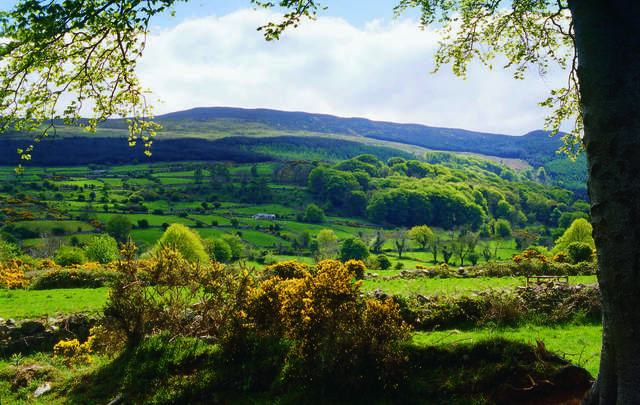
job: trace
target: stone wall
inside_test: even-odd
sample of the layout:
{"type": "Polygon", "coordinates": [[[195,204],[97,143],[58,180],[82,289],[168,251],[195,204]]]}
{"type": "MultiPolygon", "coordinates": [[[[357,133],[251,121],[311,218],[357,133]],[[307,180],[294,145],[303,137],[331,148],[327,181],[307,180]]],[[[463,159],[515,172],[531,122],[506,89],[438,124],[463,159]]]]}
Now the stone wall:
{"type": "Polygon", "coordinates": [[[82,343],[87,340],[91,328],[96,325],[97,319],[84,314],[75,314],[68,317],[51,318],[44,320],[32,320],[24,321],[18,324],[12,319],[5,320],[0,317],[0,356],[6,356],[16,353],[20,353],[25,354],[38,351],[52,351],[55,344],[62,340],[78,339],[82,343]]]}

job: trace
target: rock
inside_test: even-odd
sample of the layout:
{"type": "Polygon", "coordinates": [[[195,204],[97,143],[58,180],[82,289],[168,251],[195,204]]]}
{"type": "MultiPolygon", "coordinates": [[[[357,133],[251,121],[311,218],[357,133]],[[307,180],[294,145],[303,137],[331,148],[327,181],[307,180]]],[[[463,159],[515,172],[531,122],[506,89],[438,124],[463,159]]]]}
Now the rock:
{"type": "Polygon", "coordinates": [[[26,321],[21,324],[20,328],[20,332],[24,335],[28,336],[32,336],[45,331],[45,327],[44,326],[41,322],[35,321],[26,321]]]}
{"type": "Polygon", "coordinates": [[[110,405],[117,405],[123,403],[124,403],[123,396],[123,394],[122,393],[118,393],[114,399],[107,404],[110,405]]]}
{"type": "Polygon", "coordinates": [[[11,318],[9,319],[5,322],[5,325],[10,326],[14,326],[16,325],[14,319],[11,318]]]}
{"type": "Polygon", "coordinates": [[[46,382],[46,383],[40,386],[35,390],[34,394],[34,398],[36,398],[51,390],[51,384],[48,382],[46,382]]]}

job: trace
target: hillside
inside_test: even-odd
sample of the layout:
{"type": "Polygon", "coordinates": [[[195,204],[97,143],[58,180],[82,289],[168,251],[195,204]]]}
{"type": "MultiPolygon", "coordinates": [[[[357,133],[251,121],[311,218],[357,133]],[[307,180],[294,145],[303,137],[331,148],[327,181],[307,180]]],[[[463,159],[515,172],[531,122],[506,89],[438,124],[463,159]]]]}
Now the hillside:
{"type": "MultiPolygon", "coordinates": [[[[530,165],[542,181],[560,185],[586,195],[586,162],[580,158],[577,164],[556,153],[561,143],[560,137],[550,138],[546,132],[539,130],[520,136],[514,136],[477,132],[460,129],[375,121],[362,118],[343,118],[330,115],[260,109],[248,109],[221,107],[191,109],[158,116],[155,120],[163,126],[154,145],[152,161],[211,160],[226,160],[246,162],[287,159],[315,159],[335,161],[366,153],[385,159],[395,153],[405,158],[409,153],[421,159],[427,149],[484,155],[502,163],[507,159],[518,159],[522,162],[508,166],[520,169],[530,165]],[[242,137],[232,141],[229,137],[242,137]],[[542,166],[545,173],[538,173],[542,166]]],[[[86,134],[75,128],[61,127],[56,134],[65,143],[61,151],[57,145],[44,152],[36,152],[33,159],[55,159],[56,163],[40,160],[40,164],[61,164],[112,163],[147,159],[140,150],[134,153],[127,149],[125,140],[117,139],[126,137],[127,123],[122,118],[103,122],[93,136],[96,141],[87,149],[86,134]],[[78,154],[69,151],[84,151],[78,154]]],[[[14,154],[15,150],[26,146],[19,135],[14,134],[0,140],[0,163],[11,165],[19,163],[14,154]]]]}

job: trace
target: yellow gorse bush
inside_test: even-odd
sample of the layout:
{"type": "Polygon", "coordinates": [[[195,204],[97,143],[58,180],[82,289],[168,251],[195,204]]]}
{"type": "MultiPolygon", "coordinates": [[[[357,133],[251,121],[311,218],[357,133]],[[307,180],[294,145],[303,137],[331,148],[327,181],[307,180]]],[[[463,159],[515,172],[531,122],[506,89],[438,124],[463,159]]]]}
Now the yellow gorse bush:
{"type": "Polygon", "coordinates": [[[13,259],[0,264],[0,286],[1,286],[7,289],[24,288],[28,285],[28,281],[23,270],[28,270],[29,266],[18,259],[13,259]]]}
{"type": "Polygon", "coordinates": [[[360,292],[362,281],[354,281],[355,272],[365,268],[362,262],[352,261],[345,264],[335,260],[326,260],[318,263],[315,270],[300,278],[285,279],[274,277],[265,280],[251,291],[247,319],[252,328],[260,335],[281,336],[291,343],[290,362],[298,378],[309,379],[343,372],[345,367],[361,367],[363,359],[370,359],[379,371],[379,376],[398,375],[404,360],[397,344],[408,339],[410,328],[401,318],[398,306],[391,300],[384,302],[363,299],[360,292]]]}
{"type": "Polygon", "coordinates": [[[92,363],[92,358],[90,357],[91,349],[90,350],[91,340],[88,340],[81,345],[77,339],[66,341],[59,341],[54,347],[54,358],[61,358],[63,362],[66,366],[71,367],[80,364],[88,364],[92,363]]]}

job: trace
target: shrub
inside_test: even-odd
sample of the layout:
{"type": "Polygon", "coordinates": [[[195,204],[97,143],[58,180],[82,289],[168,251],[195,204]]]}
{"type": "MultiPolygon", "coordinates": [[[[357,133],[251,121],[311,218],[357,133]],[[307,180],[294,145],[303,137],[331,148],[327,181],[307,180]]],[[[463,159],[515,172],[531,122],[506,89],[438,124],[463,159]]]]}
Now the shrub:
{"type": "Polygon", "coordinates": [[[137,221],[137,224],[138,228],[142,229],[146,229],[149,227],[149,223],[147,219],[141,219],[137,221]]]}
{"type": "Polygon", "coordinates": [[[326,260],[318,263],[316,274],[307,273],[303,278],[280,279],[276,277],[265,280],[259,288],[252,291],[247,311],[250,324],[262,334],[281,336],[291,342],[287,363],[286,377],[296,383],[307,384],[311,381],[326,387],[335,386],[352,388],[366,384],[394,384],[401,377],[405,358],[399,344],[409,338],[409,328],[399,315],[399,306],[390,300],[384,302],[368,301],[361,298],[359,289],[362,282],[354,282],[352,273],[340,261],[326,260]]]}
{"type": "Polygon", "coordinates": [[[391,261],[389,259],[386,255],[382,254],[378,254],[376,258],[377,258],[377,262],[379,267],[381,270],[385,270],[389,269],[392,265],[391,261]]]}
{"type": "Polygon", "coordinates": [[[231,260],[238,260],[243,257],[245,248],[245,244],[240,236],[236,234],[237,235],[223,235],[222,240],[228,244],[231,250],[231,260]]]}
{"type": "Polygon", "coordinates": [[[227,335],[235,322],[245,323],[243,314],[244,304],[250,287],[255,281],[254,274],[248,269],[231,269],[217,263],[197,264],[185,260],[179,252],[168,247],[158,250],[148,262],[136,261],[136,246],[129,240],[121,252],[123,259],[117,263],[118,279],[113,282],[104,312],[104,327],[121,337],[130,345],[137,345],[146,334],[166,333],[172,336],[212,336],[220,338],[227,335]]]}
{"type": "Polygon", "coordinates": [[[305,221],[312,223],[319,223],[323,221],[324,219],[324,211],[314,204],[309,204],[306,208],[304,217],[305,221]]]}
{"type": "Polygon", "coordinates": [[[120,243],[124,242],[128,236],[132,228],[132,225],[128,218],[122,215],[118,215],[113,217],[107,222],[106,227],[106,232],[120,243]]]}
{"type": "Polygon", "coordinates": [[[364,278],[364,273],[365,275],[366,268],[363,262],[359,260],[350,260],[345,263],[345,266],[350,273],[358,280],[360,280],[364,278]]]}
{"type": "Polygon", "coordinates": [[[84,252],[81,248],[77,247],[67,246],[61,246],[55,253],[54,258],[54,262],[59,266],[69,266],[77,264],[82,264],[86,263],[87,259],[84,252]]]}
{"type": "Polygon", "coordinates": [[[211,260],[222,262],[227,262],[231,260],[232,256],[232,252],[230,247],[228,243],[222,239],[207,239],[205,243],[206,250],[211,260]]]}
{"type": "Polygon", "coordinates": [[[58,226],[54,226],[51,230],[52,234],[55,236],[62,236],[66,234],[66,230],[64,227],[58,226]]]}
{"type": "Polygon", "coordinates": [[[568,245],[568,252],[569,256],[574,263],[578,263],[583,262],[590,261],[593,253],[592,247],[585,243],[581,242],[573,242],[568,245]]]}
{"type": "Polygon", "coordinates": [[[90,237],[91,238],[88,244],[85,248],[86,255],[89,260],[103,264],[113,262],[119,258],[119,250],[115,239],[107,234],[90,237]]]}
{"type": "Polygon", "coordinates": [[[278,277],[285,280],[287,279],[304,278],[309,274],[309,270],[307,265],[303,263],[298,263],[296,259],[291,261],[274,263],[264,268],[264,273],[265,277],[270,278],[274,277],[278,277]]]}
{"type": "Polygon", "coordinates": [[[13,259],[11,260],[3,261],[0,265],[0,286],[7,289],[26,288],[28,282],[24,273],[25,268],[29,268],[19,259],[13,259]]]}
{"type": "Polygon", "coordinates": [[[205,250],[199,235],[192,231],[184,225],[180,224],[174,224],[169,226],[155,246],[154,250],[155,254],[165,247],[170,247],[177,250],[187,261],[194,262],[207,263],[209,258],[205,250]]]}
{"type": "Polygon", "coordinates": [[[35,290],[40,290],[64,288],[97,288],[105,286],[116,278],[116,274],[112,271],[101,269],[92,270],[68,268],[56,268],[45,273],[37,277],[29,288],[35,290]]]}
{"type": "Polygon", "coordinates": [[[69,368],[78,364],[84,364],[93,362],[90,356],[90,344],[88,341],[82,344],[76,339],[68,341],[59,341],[54,347],[54,358],[62,358],[63,363],[69,368]]]}
{"type": "Polygon", "coordinates": [[[344,262],[351,260],[359,260],[364,261],[369,255],[369,251],[367,246],[360,238],[351,237],[344,240],[341,247],[340,252],[340,260],[344,262]]]}

